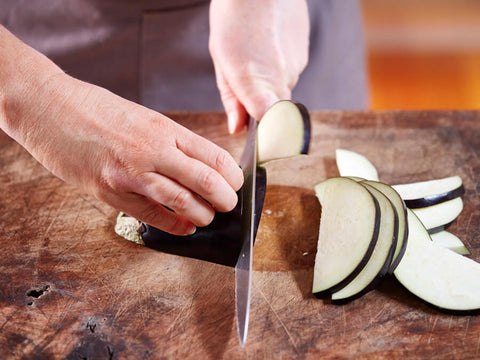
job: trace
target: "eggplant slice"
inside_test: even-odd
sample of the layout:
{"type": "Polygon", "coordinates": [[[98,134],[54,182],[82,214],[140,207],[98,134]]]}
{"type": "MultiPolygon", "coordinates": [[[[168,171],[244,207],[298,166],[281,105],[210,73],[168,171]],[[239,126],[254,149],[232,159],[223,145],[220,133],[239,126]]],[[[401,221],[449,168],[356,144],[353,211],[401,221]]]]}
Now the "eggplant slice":
{"type": "Polygon", "coordinates": [[[380,208],[378,202],[364,186],[348,178],[338,177],[326,180],[315,186],[316,195],[322,207],[318,242],[314,270],[314,275],[312,291],[317,297],[321,297],[341,289],[359,274],[369,260],[377,241],[380,225],[380,208]]]}
{"type": "Polygon", "coordinates": [[[351,177],[362,178],[368,180],[379,181],[378,172],[374,165],[364,156],[358,153],[351,151],[343,149],[336,149],[336,163],[341,177],[351,177]]]}
{"type": "Polygon", "coordinates": [[[429,230],[444,227],[451,223],[459,216],[463,209],[463,202],[461,197],[458,197],[451,200],[446,201],[438,204],[427,207],[415,209],[412,210],[415,214],[418,217],[428,231],[429,230]]]}
{"type": "Polygon", "coordinates": [[[407,184],[394,185],[393,187],[400,195],[404,200],[407,207],[411,209],[423,208],[438,204],[462,196],[465,192],[462,180],[459,176],[451,176],[451,177],[407,184]]]}
{"type": "Polygon", "coordinates": [[[470,252],[461,240],[455,235],[447,231],[444,230],[430,235],[432,241],[438,245],[444,247],[453,251],[461,255],[469,255],[470,252]]]}
{"type": "Polygon", "coordinates": [[[393,273],[394,270],[400,261],[405,251],[408,238],[408,230],[407,213],[407,209],[404,202],[401,198],[399,194],[390,186],[386,184],[380,182],[368,181],[363,182],[374,187],[378,190],[382,192],[391,202],[395,209],[398,217],[397,240],[395,252],[393,256],[392,262],[390,266],[389,273],[393,273]]]}
{"type": "Polygon", "coordinates": [[[344,287],[332,294],[332,300],[336,303],[345,303],[355,299],[363,295],[374,288],[383,278],[387,274],[391,264],[392,258],[396,248],[398,228],[398,216],[394,207],[389,199],[381,192],[374,187],[366,183],[360,183],[374,196],[378,203],[381,215],[380,220],[380,227],[377,241],[374,248],[373,252],[364,268],[360,271],[356,277],[344,287]]]}
{"type": "Polygon", "coordinates": [[[460,255],[433,242],[424,226],[411,210],[408,210],[409,234],[409,239],[406,252],[394,274],[401,284],[411,292],[423,300],[437,308],[455,313],[467,313],[480,311],[480,264],[467,257],[460,255]]]}
{"type": "Polygon", "coordinates": [[[258,139],[257,158],[259,163],[264,163],[271,160],[290,157],[308,153],[310,143],[311,129],[310,119],[308,111],[304,105],[290,100],[280,100],[272,105],[265,113],[258,125],[257,132],[258,139]]]}

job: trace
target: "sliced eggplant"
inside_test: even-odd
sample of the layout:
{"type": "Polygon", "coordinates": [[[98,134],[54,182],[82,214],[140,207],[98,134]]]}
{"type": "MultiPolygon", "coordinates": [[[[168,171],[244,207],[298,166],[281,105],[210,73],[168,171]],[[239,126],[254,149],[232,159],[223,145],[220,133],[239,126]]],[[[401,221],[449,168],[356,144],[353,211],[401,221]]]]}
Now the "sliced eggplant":
{"type": "Polygon", "coordinates": [[[449,232],[445,231],[441,231],[430,235],[433,242],[440,246],[444,247],[453,251],[461,255],[469,255],[470,253],[462,241],[455,235],[449,232]]]}
{"type": "Polygon", "coordinates": [[[355,177],[362,178],[368,180],[379,181],[378,173],[374,165],[364,156],[358,153],[351,151],[343,149],[336,149],[336,161],[337,167],[341,176],[349,177],[355,177]]]}
{"type": "Polygon", "coordinates": [[[442,231],[447,230],[454,221],[452,221],[452,222],[432,228],[428,229],[427,230],[430,235],[435,234],[442,231]]]}
{"type": "Polygon", "coordinates": [[[414,209],[432,206],[461,196],[463,195],[465,191],[462,180],[458,175],[445,178],[420,182],[406,184],[394,185],[393,187],[400,195],[404,200],[407,207],[414,209]]]}
{"type": "Polygon", "coordinates": [[[347,178],[351,179],[357,182],[367,181],[366,179],[354,176],[347,176],[347,178]]]}
{"type": "Polygon", "coordinates": [[[480,310],[480,264],[469,258],[460,255],[433,242],[424,226],[411,210],[408,210],[409,238],[406,251],[394,274],[401,284],[411,292],[428,303],[438,308],[454,312],[467,312],[480,310]]]}
{"type": "Polygon", "coordinates": [[[378,202],[381,216],[378,238],[371,256],[363,269],[344,287],[332,294],[332,300],[336,303],[345,303],[361,296],[375,287],[378,283],[387,273],[390,267],[393,255],[395,251],[397,241],[396,237],[398,229],[398,217],[395,209],[389,199],[381,192],[367,183],[362,183],[378,202]]]}
{"type": "Polygon", "coordinates": [[[315,191],[322,208],[317,251],[315,260],[313,286],[312,291],[318,298],[336,291],[352,280],[363,268],[369,259],[377,241],[380,225],[380,212],[378,202],[364,186],[348,178],[337,177],[326,180],[315,186],[315,191]]]}
{"type": "Polygon", "coordinates": [[[398,193],[390,186],[386,184],[380,182],[370,181],[363,182],[375,188],[383,193],[390,200],[396,211],[396,214],[398,218],[398,224],[396,238],[397,239],[396,246],[391,265],[390,266],[389,273],[393,272],[400,261],[405,251],[408,237],[408,223],[406,220],[407,218],[406,207],[403,201],[398,193]]]}
{"type": "Polygon", "coordinates": [[[420,220],[427,229],[427,230],[436,228],[447,225],[457,218],[463,209],[463,202],[461,198],[457,196],[457,198],[428,207],[416,209],[412,210],[420,220]]]}
{"type": "Polygon", "coordinates": [[[257,159],[260,164],[274,159],[285,158],[301,154],[307,154],[309,149],[311,129],[309,113],[304,105],[290,100],[281,100],[272,105],[265,113],[258,125],[257,132],[258,140],[257,159]]]}

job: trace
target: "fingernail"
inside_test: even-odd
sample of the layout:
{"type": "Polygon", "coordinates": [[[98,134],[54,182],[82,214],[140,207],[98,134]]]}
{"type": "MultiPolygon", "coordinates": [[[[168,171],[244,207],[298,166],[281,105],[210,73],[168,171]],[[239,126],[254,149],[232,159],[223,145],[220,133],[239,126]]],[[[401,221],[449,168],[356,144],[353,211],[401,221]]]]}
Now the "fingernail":
{"type": "Polygon", "coordinates": [[[228,124],[228,128],[229,134],[234,134],[235,131],[237,126],[237,116],[232,112],[233,113],[228,113],[228,120],[227,118],[228,124]]]}
{"type": "Polygon", "coordinates": [[[195,225],[192,224],[191,226],[187,228],[186,233],[188,235],[192,235],[196,232],[196,228],[197,229],[195,225]]]}

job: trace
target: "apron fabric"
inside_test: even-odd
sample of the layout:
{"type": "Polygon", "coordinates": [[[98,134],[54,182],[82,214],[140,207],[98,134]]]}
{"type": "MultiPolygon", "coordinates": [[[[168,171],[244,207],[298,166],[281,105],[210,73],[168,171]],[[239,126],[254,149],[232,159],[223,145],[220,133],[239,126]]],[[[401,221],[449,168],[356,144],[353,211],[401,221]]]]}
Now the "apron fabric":
{"type": "MultiPolygon", "coordinates": [[[[209,0],[72,0],[0,0],[0,23],[25,42],[48,56],[71,76],[106,88],[121,96],[159,111],[224,111],[216,85],[213,65],[208,49],[208,22],[209,0]]],[[[365,56],[359,0],[308,0],[311,26],[309,63],[293,92],[293,99],[302,102],[311,110],[354,110],[365,109],[368,102],[365,56]]]]}

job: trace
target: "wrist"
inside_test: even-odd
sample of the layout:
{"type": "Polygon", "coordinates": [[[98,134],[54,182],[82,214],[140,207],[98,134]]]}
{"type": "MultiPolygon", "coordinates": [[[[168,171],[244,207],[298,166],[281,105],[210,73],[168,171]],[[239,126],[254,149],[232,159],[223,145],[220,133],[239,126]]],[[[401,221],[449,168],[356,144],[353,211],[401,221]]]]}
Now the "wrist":
{"type": "Polygon", "coordinates": [[[0,127],[11,137],[21,144],[25,146],[26,136],[31,130],[34,118],[32,115],[37,111],[41,101],[40,93],[43,88],[54,78],[60,75],[65,75],[63,71],[45,56],[22,42],[0,24],[0,127]]]}

